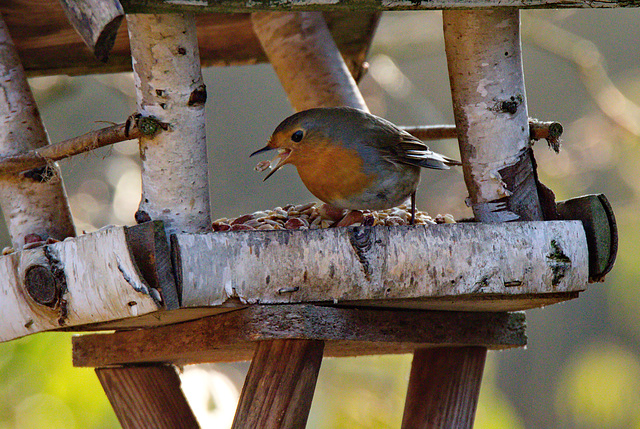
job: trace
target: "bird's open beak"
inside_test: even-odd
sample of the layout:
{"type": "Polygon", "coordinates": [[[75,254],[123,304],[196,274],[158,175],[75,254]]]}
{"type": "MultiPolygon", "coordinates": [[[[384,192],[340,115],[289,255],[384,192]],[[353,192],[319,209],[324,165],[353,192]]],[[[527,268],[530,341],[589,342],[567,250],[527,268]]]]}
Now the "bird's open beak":
{"type": "Polygon", "coordinates": [[[273,148],[267,145],[267,146],[264,147],[254,152],[249,156],[252,157],[257,154],[271,150],[273,150],[276,148],[273,148]]]}
{"type": "Polygon", "coordinates": [[[276,159],[280,159],[279,160],[277,164],[267,175],[263,180],[264,181],[265,181],[273,174],[278,170],[284,165],[291,154],[291,150],[289,149],[279,149],[279,153],[271,160],[272,165],[276,159]]]}
{"type": "MultiPolygon", "coordinates": [[[[280,148],[278,153],[271,161],[271,165],[277,159],[279,160],[277,164],[267,175],[262,181],[265,181],[273,174],[285,164],[291,153],[291,149],[286,149],[280,148]]],[[[260,153],[275,149],[267,145],[267,146],[256,151],[251,154],[250,157],[260,153]]]]}

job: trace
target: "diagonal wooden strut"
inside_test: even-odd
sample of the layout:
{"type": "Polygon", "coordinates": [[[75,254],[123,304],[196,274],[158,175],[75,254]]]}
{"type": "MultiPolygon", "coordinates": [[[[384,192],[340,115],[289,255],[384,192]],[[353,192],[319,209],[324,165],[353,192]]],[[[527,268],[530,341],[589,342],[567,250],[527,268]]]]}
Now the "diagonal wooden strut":
{"type": "Polygon", "coordinates": [[[402,425],[402,429],[472,428],[476,410],[487,349],[483,347],[471,346],[473,347],[418,349],[414,354],[402,425]]]}
{"type": "Polygon", "coordinates": [[[323,355],[324,341],[310,340],[277,340],[273,341],[263,341],[258,344],[241,394],[232,429],[268,428],[273,429],[303,429],[306,424],[323,355]]]}
{"type": "Polygon", "coordinates": [[[200,427],[180,388],[180,380],[175,368],[170,365],[139,365],[97,368],[96,373],[111,404],[123,428],[128,429],[152,428],[157,429],[194,429],[200,427]]]}

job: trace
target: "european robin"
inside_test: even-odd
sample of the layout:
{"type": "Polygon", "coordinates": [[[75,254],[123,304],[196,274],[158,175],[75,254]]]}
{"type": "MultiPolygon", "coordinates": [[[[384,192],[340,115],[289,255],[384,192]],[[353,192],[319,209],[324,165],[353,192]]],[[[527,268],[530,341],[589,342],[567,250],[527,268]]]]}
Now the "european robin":
{"type": "Polygon", "coordinates": [[[338,209],[360,210],[364,209],[377,210],[391,208],[401,204],[411,197],[412,224],[415,216],[415,194],[420,178],[420,168],[447,169],[452,165],[461,165],[458,161],[432,151],[420,140],[386,120],[363,111],[347,107],[315,108],[299,112],[287,118],[278,125],[265,147],[254,152],[251,156],[269,150],[278,149],[279,153],[273,160],[280,159],[264,181],[284,165],[291,164],[297,168],[300,178],[311,193],[324,202],[338,209]]]}

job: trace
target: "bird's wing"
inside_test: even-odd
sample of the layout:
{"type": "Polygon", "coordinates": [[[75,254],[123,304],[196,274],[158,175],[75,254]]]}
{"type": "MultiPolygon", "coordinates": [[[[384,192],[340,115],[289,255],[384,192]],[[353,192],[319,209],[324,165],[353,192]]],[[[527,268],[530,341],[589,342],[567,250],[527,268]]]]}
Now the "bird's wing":
{"type": "Polygon", "coordinates": [[[452,165],[461,165],[460,162],[430,150],[428,146],[418,139],[405,131],[400,130],[400,133],[396,133],[393,137],[394,142],[378,146],[382,153],[383,158],[395,164],[404,164],[435,169],[448,169],[452,165]]]}

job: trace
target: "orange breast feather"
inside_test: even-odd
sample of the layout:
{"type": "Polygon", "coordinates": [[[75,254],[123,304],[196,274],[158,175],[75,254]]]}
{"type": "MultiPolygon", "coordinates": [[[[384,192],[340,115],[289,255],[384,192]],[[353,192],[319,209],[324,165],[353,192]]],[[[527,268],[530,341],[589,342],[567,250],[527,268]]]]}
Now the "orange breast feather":
{"type": "Polygon", "coordinates": [[[339,146],[330,146],[320,145],[305,151],[290,161],[296,166],[301,179],[310,192],[323,201],[329,203],[335,200],[348,198],[353,195],[359,194],[371,184],[376,176],[364,174],[362,167],[363,162],[357,151],[339,146]]]}

